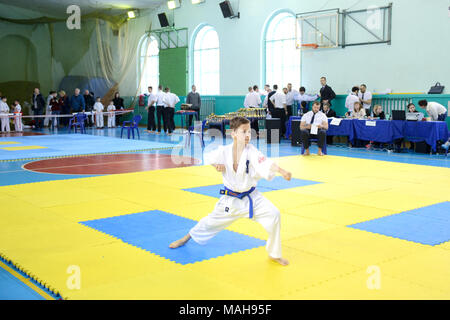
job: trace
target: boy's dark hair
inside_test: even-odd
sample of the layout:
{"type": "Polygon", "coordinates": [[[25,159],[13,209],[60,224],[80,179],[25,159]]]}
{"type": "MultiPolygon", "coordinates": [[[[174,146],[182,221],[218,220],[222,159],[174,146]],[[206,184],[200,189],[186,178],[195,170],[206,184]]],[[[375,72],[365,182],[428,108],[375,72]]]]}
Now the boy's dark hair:
{"type": "Polygon", "coordinates": [[[1,98],[0,96],[0,100],[6,99],[7,97],[6,96],[2,96],[1,98]]]}
{"type": "Polygon", "coordinates": [[[352,92],[359,91],[359,87],[355,86],[353,87],[352,88],[352,92]]]}
{"type": "Polygon", "coordinates": [[[148,89],[153,89],[152,86],[148,86],[148,89]]]}
{"type": "Polygon", "coordinates": [[[307,106],[307,102],[306,101],[302,101],[301,104],[302,107],[306,107],[307,106]]]}
{"type": "Polygon", "coordinates": [[[231,119],[230,124],[230,129],[235,130],[237,130],[240,126],[245,124],[249,124],[250,122],[247,118],[241,117],[238,116],[231,119]]]}
{"type": "Polygon", "coordinates": [[[276,84],[275,85],[274,83],[273,88],[275,91],[278,89],[278,85],[276,84]]]}
{"type": "Polygon", "coordinates": [[[408,108],[412,105],[415,106],[414,103],[409,103],[406,108],[407,108],[408,111],[410,109],[408,108]]]}
{"type": "Polygon", "coordinates": [[[418,103],[418,105],[422,107],[427,106],[428,102],[427,100],[423,99],[424,100],[420,100],[418,103]]]}
{"type": "Polygon", "coordinates": [[[303,87],[300,87],[299,91],[301,91],[305,92],[306,91],[305,87],[301,86],[303,87]]]}
{"type": "Polygon", "coordinates": [[[258,88],[257,84],[256,86],[255,84],[253,87],[253,91],[254,89],[256,91],[258,88]]]}
{"type": "Polygon", "coordinates": [[[316,101],[314,101],[312,105],[314,106],[315,105],[319,105],[320,106],[321,105],[320,102],[316,101]]]}

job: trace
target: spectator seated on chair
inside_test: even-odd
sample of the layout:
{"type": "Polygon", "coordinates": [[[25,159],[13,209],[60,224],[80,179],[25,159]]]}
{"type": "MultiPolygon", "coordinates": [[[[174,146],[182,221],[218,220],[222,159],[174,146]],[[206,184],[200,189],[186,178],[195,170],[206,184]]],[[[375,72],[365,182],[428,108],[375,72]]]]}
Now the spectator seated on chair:
{"type": "Polygon", "coordinates": [[[326,130],[328,130],[328,120],[325,114],[320,111],[320,102],[314,102],[312,106],[312,111],[307,112],[302,118],[300,124],[301,134],[301,138],[303,146],[305,150],[305,155],[309,155],[310,139],[317,139],[318,147],[318,155],[323,157],[324,153],[322,151],[326,146],[326,130]],[[315,126],[317,129],[317,134],[311,134],[311,132],[315,130],[315,126]]]}

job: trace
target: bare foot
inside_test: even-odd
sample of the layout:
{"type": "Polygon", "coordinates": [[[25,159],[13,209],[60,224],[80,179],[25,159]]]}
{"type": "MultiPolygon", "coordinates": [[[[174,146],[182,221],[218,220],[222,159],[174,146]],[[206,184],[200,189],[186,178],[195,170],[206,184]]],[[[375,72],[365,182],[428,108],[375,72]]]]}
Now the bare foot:
{"type": "Polygon", "coordinates": [[[173,249],[174,249],[184,245],[186,242],[190,240],[191,236],[189,234],[184,237],[183,238],[176,241],[175,241],[168,246],[173,249]]]}
{"type": "Polygon", "coordinates": [[[324,156],[323,152],[322,154],[322,150],[320,147],[318,150],[318,154],[317,152],[318,156],[324,156]]]}
{"type": "Polygon", "coordinates": [[[289,263],[289,261],[283,258],[274,258],[270,257],[271,260],[278,263],[283,266],[287,266],[289,263]]]}
{"type": "Polygon", "coordinates": [[[306,149],[304,155],[306,156],[310,155],[310,153],[309,149],[306,149]]]}

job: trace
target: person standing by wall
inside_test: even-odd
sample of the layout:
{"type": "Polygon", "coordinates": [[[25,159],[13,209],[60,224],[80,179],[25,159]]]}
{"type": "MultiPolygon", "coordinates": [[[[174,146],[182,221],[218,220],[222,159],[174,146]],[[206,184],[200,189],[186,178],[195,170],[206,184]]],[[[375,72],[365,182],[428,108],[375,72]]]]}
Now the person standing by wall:
{"type": "Polygon", "coordinates": [[[372,97],[372,93],[368,91],[367,92],[367,88],[365,84],[361,84],[360,87],[359,93],[358,94],[359,100],[362,104],[364,109],[365,109],[367,116],[370,116],[371,112],[372,97]]]}
{"type": "Polygon", "coordinates": [[[330,104],[330,108],[332,105],[331,101],[337,96],[331,87],[327,85],[327,82],[326,77],[321,77],[320,80],[322,87],[320,90],[320,94],[321,110],[323,107],[323,103],[327,102],[330,104]]]}
{"type": "Polygon", "coordinates": [[[285,135],[286,131],[286,124],[285,126],[286,118],[288,113],[286,105],[286,96],[282,91],[278,91],[278,86],[275,84],[273,87],[276,92],[276,93],[272,95],[269,99],[274,105],[274,109],[272,115],[273,118],[279,118],[281,122],[280,134],[281,137],[285,135]]]}
{"type": "MultiPolygon", "coordinates": [[[[200,118],[201,98],[198,92],[196,92],[196,86],[194,85],[192,85],[192,90],[188,95],[186,101],[187,104],[191,104],[192,106],[191,105],[190,109],[196,111],[198,115],[198,119],[200,119],[200,118]]],[[[192,124],[193,115],[189,115],[189,127],[193,125],[192,124]]]]}
{"type": "MultiPolygon", "coordinates": [[[[93,107],[95,103],[95,100],[93,95],[89,90],[85,90],[85,92],[83,96],[85,101],[85,111],[87,112],[91,112],[93,111],[93,107]]],[[[94,123],[93,114],[91,116],[87,116],[88,124],[89,127],[92,127],[94,123]]]]}
{"type": "MultiPolygon", "coordinates": [[[[116,92],[113,101],[113,103],[116,109],[115,109],[116,111],[125,109],[124,108],[124,101],[122,97],[121,99],[119,92],[116,92]]],[[[120,125],[121,114],[117,114],[115,118],[115,126],[120,125]]]]}
{"type": "Polygon", "coordinates": [[[81,94],[80,96],[80,89],[76,88],[74,94],[70,99],[70,105],[73,113],[74,112],[84,112],[85,110],[85,100],[81,94]]]}
{"type": "Polygon", "coordinates": [[[152,92],[153,89],[150,85],[148,88],[149,95],[148,98],[148,104],[146,108],[144,108],[148,111],[147,132],[152,133],[156,132],[155,115],[155,104],[157,99],[156,96],[152,92]]]}
{"type": "Polygon", "coordinates": [[[174,119],[175,107],[175,106],[180,100],[178,96],[170,92],[170,88],[166,87],[166,93],[163,101],[166,105],[165,109],[168,131],[168,135],[170,136],[175,129],[174,119]]]}
{"type": "MultiPolygon", "coordinates": [[[[35,88],[32,97],[31,105],[32,107],[31,108],[35,116],[39,116],[43,115],[44,110],[46,106],[45,100],[44,99],[41,93],[39,88],[35,88]]],[[[35,119],[34,117],[35,125],[35,129],[41,129],[43,126],[43,121],[42,117],[36,117],[35,119]]]]}

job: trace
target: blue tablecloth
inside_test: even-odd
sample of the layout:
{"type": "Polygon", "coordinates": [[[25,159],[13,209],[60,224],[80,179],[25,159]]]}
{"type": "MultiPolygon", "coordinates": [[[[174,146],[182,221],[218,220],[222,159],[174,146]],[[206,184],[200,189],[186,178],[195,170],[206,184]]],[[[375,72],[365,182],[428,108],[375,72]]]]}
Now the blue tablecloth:
{"type": "MultiPolygon", "coordinates": [[[[347,119],[342,119],[339,126],[331,125],[330,123],[332,119],[328,119],[329,127],[327,134],[329,136],[348,136],[350,142],[356,139],[372,141],[384,143],[392,143],[394,140],[403,138],[412,142],[425,141],[436,152],[437,140],[446,141],[449,139],[449,132],[446,122],[440,121],[410,121],[394,120],[390,121],[386,120],[369,120],[347,119]],[[376,126],[367,126],[365,121],[374,121],[376,126]]],[[[292,120],[301,120],[301,117],[295,116],[291,116],[287,124],[286,135],[288,138],[292,132],[292,120]]]]}
{"type": "Polygon", "coordinates": [[[340,126],[332,125],[330,124],[332,120],[333,119],[328,119],[328,126],[327,135],[330,136],[348,136],[349,141],[353,141],[355,136],[354,131],[353,120],[351,119],[342,119],[339,125],[340,126]]]}
{"type": "Polygon", "coordinates": [[[446,142],[449,138],[449,133],[448,128],[446,122],[442,121],[422,121],[418,122],[412,121],[406,121],[404,125],[404,129],[403,134],[405,139],[409,141],[415,142],[424,141],[429,145],[430,145],[433,151],[436,151],[436,141],[440,140],[446,142]]]}
{"type": "Polygon", "coordinates": [[[384,143],[392,143],[396,139],[403,138],[403,129],[406,121],[392,120],[394,121],[384,120],[366,120],[352,119],[356,139],[379,142],[384,143]],[[367,125],[367,122],[374,123],[374,126],[367,125]]]}

